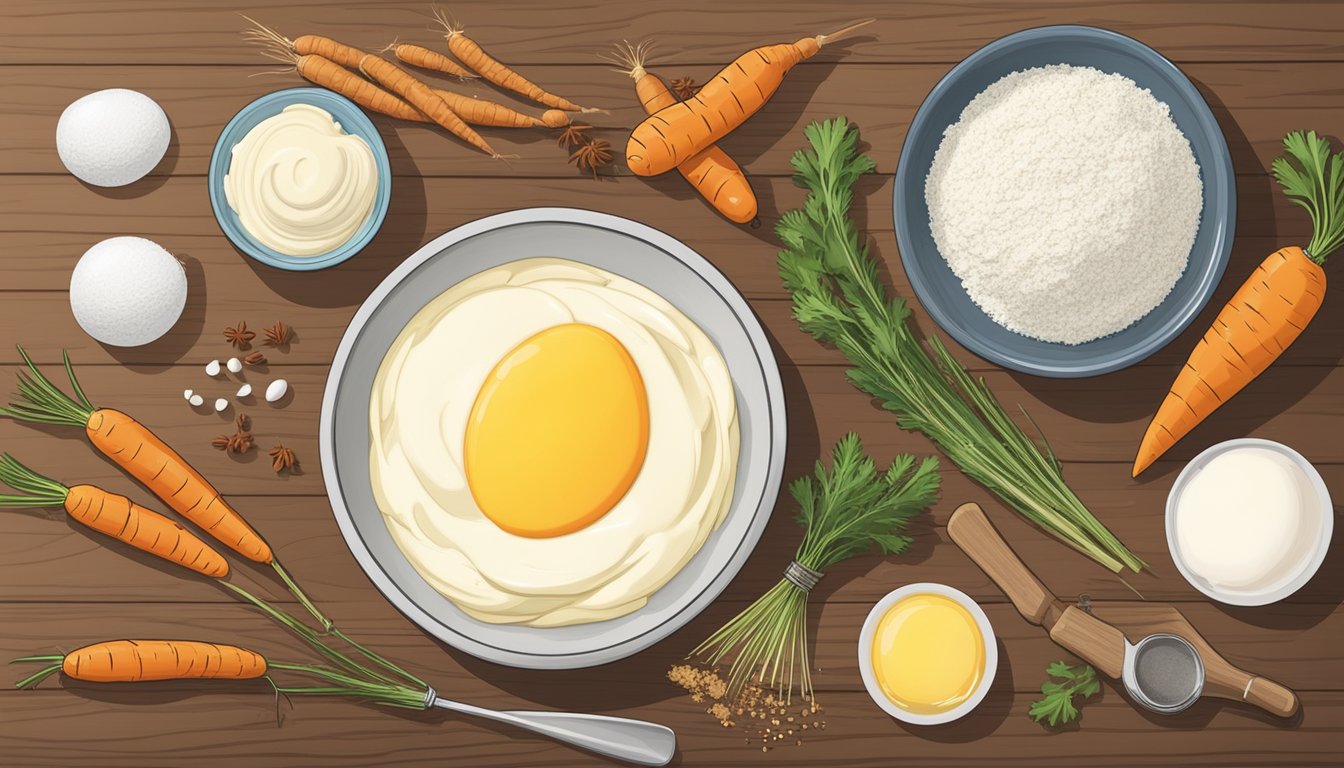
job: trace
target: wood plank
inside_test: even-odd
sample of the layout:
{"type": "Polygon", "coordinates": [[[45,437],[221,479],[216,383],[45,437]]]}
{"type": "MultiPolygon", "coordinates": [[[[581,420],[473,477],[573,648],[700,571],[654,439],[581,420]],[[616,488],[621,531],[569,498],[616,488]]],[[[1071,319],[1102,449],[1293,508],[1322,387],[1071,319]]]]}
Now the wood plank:
{"type": "MultiPolygon", "coordinates": [[[[1026,716],[1033,694],[992,693],[970,717],[935,730],[902,725],[884,716],[864,693],[836,693],[826,697],[826,730],[810,734],[801,746],[785,746],[763,754],[757,742],[745,745],[740,730],[723,728],[687,701],[613,704],[617,691],[580,684],[558,706],[600,709],[605,713],[652,720],[672,726],[679,734],[679,765],[762,765],[810,768],[821,761],[859,768],[891,765],[892,756],[923,766],[1117,767],[1172,765],[1259,768],[1268,765],[1333,765],[1338,757],[1340,727],[1344,726],[1344,692],[1305,693],[1301,719],[1285,724],[1232,704],[1204,700],[1178,716],[1140,714],[1109,686],[1097,700],[1086,704],[1078,725],[1051,734],[1026,716]]],[[[25,766],[122,765],[178,767],[183,764],[332,768],[338,766],[419,766],[449,760],[471,766],[562,767],[607,764],[584,754],[500,727],[441,713],[405,714],[340,701],[302,700],[277,727],[269,691],[260,683],[245,690],[194,694],[138,688],[133,690],[90,688],[0,693],[0,741],[14,760],[25,766]]]]}
{"type": "MultiPolygon", "coordinates": [[[[1156,367],[1130,369],[1093,380],[1085,390],[1067,380],[1039,379],[986,371],[985,380],[1010,411],[1022,405],[1049,439],[1056,454],[1066,462],[1129,462],[1146,426],[1158,394],[1169,384],[1169,372],[1156,367]]],[[[232,376],[211,380],[198,365],[170,366],[91,366],[80,370],[82,387],[95,402],[139,415],[167,441],[208,472],[220,472],[221,489],[231,492],[273,492],[278,485],[266,466],[245,464],[240,477],[262,478],[260,485],[245,481],[237,486],[229,469],[234,460],[210,448],[209,440],[230,424],[237,406],[220,415],[205,407],[193,409],[180,396],[189,387],[208,399],[230,395],[238,388],[232,376]]],[[[1289,443],[1315,463],[1344,463],[1344,447],[1332,437],[1344,418],[1344,368],[1273,368],[1251,384],[1240,398],[1201,425],[1165,456],[1173,460],[1187,460],[1208,445],[1237,436],[1256,435],[1289,443]]],[[[876,455],[898,450],[928,450],[924,438],[899,430],[891,414],[874,406],[868,397],[850,385],[837,368],[782,366],[782,375],[790,399],[791,447],[810,458],[851,429],[860,432],[876,455]]],[[[290,480],[290,490],[320,492],[315,444],[321,395],[327,372],[316,366],[276,366],[265,375],[247,374],[257,389],[274,377],[286,377],[293,393],[280,404],[258,403],[242,407],[255,417],[255,431],[263,448],[274,438],[292,443],[311,473],[290,480]]],[[[55,455],[53,434],[72,441],[80,438],[78,429],[39,429],[3,418],[0,422],[0,438],[12,453],[37,461],[55,455]]],[[[117,473],[87,452],[61,457],[69,472],[88,472],[92,482],[117,473]]],[[[0,359],[13,363],[17,356],[7,352],[0,359]]],[[[1157,475],[1149,473],[1139,482],[1151,482],[1157,475]]],[[[17,369],[11,365],[1,369],[11,375],[17,369]]]]}
{"type": "MultiPolygon", "coordinates": [[[[941,501],[910,529],[915,540],[908,554],[890,557],[862,556],[832,567],[814,596],[814,601],[872,603],[896,586],[917,581],[948,583],[985,602],[1004,602],[1003,593],[950,542],[943,527],[952,510],[967,500],[981,503],[1022,558],[1057,595],[1070,602],[1084,592],[1097,599],[1132,599],[1136,591],[1149,600],[1204,602],[1204,598],[1180,577],[1166,548],[1163,505],[1179,464],[1163,461],[1154,480],[1135,484],[1122,464],[1077,464],[1066,466],[1065,476],[1096,516],[1151,566],[1152,571],[1124,576],[1130,586],[1016,516],[956,470],[944,469],[941,501]]],[[[235,599],[213,583],[90,532],[54,509],[0,513],[0,601],[60,602],[78,598],[116,601],[231,602],[235,599]]],[[[232,473],[220,469],[226,460],[197,462],[272,545],[288,568],[324,606],[382,604],[381,600],[346,548],[324,495],[291,496],[278,489],[296,484],[268,480],[260,465],[235,465],[232,473]],[[264,495],[233,494],[229,489],[251,487],[264,495]]],[[[778,580],[801,540],[802,532],[793,519],[797,509],[791,498],[782,497],[751,558],[721,598],[741,604],[755,599],[778,580]]],[[[71,467],[90,458],[82,447],[62,443],[60,459],[15,452],[36,469],[67,480],[91,481],[162,510],[145,492],[108,466],[105,477],[92,477],[71,467]]],[[[1328,557],[1320,572],[1287,602],[1320,605],[1328,613],[1344,595],[1344,558],[1328,557]]],[[[235,569],[231,579],[269,599],[289,600],[271,571],[230,557],[235,569]]],[[[787,480],[809,471],[816,452],[804,446],[792,451],[784,469],[787,480]]],[[[1327,486],[1344,488],[1344,465],[1321,466],[1327,486]]],[[[1258,624],[1263,613],[1256,609],[1224,608],[1239,619],[1258,624]]],[[[895,449],[889,446],[872,447],[876,460],[886,462],[895,449]]],[[[924,451],[912,439],[902,450],[924,451]]]]}
{"type": "MultiPolygon", "coordinates": [[[[1138,38],[1178,62],[1344,59],[1344,20],[1325,5],[1309,2],[1251,3],[1215,6],[1195,0],[1156,3],[1131,0],[1079,6],[1042,0],[985,4],[970,1],[875,4],[861,0],[828,3],[823,12],[813,3],[789,0],[772,4],[767,15],[759,8],[695,2],[657,8],[625,5],[571,9],[541,0],[522,0],[497,13],[485,5],[454,9],[472,36],[503,62],[533,69],[526,73],[542,80],[545,64],[593,63],[593,53],[621,39],[657,38],[661,60],[721,65],[750,47],[833,30],[851,20],[877,15],[879,21],[845,47],[818,55],[819,67],[833,60],[901,62],[924,61],[954,62],[993,39],[1021,29],[1049,24],[1080,23],[1115,29],[1138,38]]],[[[259,11],[253,3],[223,0],[184,13],[176,0],[142,0],[113,6],[91,0],[63,3],[64,13],[50,13],[43,0],[10,0],[0,10],[0,23],[9,35],[0,63],[113,64],[253,63],[255,54],[238,39],[239,13],[253,14],[290,37],[311,33],[331,35],[363,47],[379,48],[396,36],[431,45],[437,39],[423,3],[370,4],[352,0],[299,0],[259,11]]]]}
{"type": "MultiPolygon", "coordinates": [[[[275,65],[257,55],[248,67],[165,66],[161,67],[101,66],[80,71],[78,77],[66,66],[0,67],[0,89],[9,97],[9,107],[0,118],[0,151],[12,159],[0,172],[67,174],[55,151],[55,122],[66,105],[89,91],[112,87],[132,87],[156,99],[169,115],[175,133],[167,157],[147,179],[122,190],[123,196],[154,188],[163,175],[205,175],[219,132],[241,107],[268,92],[308,84],[295,74],[250,77],[275,65]]],[[[949,68],[945,65],[845,64],[798,68],[763,111],[721,144],[754,176],[790,175],[789,159],[801,140],[801,128],[814,119],[843,114],[859,125],[880,173],[893,174],[909,124],[922,100],[949,68]],[[872,83],[882,83],[882,98],[873,99],[872,83]]],[[[1344,120],[1344,62],[1190,64],[1188,74],[1201,88],[1226,133],[1236,172],[1261,175],[1280,152],[1285,127],[1314,126],[1321,130],[1344,120]]],[[[556,131],[483,130],[493,147],[521,158],[503,165],[430,127],[374,116],[389,152],[395,176],[571,178],[581,175],[552,140],[556,131]]],[[[557,66],[546,68],[546,85],[579,103],[611,109],[611,114],[590,116],[597,135],[623,151],[630,128],[642,118],[629,78],[605,69],[588,66],[557,66]]],[[[465,94],[502,101],[522,110],[536,108],[480,84],[440,83],[465,94]]],[[[703,82],[714,75],[714,67],[674,67],[670,65],[653,69],[667,78],[690,75],[703,82]]],[[[629,176],[618,150],[618,161],[605,172],[629,176]]]]}
{"type": "MultiPolygon", "coordinates": [[[[341,604],[340,627],[350,636],[440,689],[485,707],[517,707],[517,698],[543,702],[563,700],[577,683],[621,691],[616,698],[681,701],[663,675],[670,666],[678,664],[741,603],[723,602],[666,640],[626,660],[589,669],[548,673],[488,665],[431,639],[385,605],[358,610],[341,604]]],[[[0,641],[0,652],[5,659],[69,650],[111,638],[173,638],[222,642],[245,646],[279,662],[310,663],[316,658],[305,643],[258,613],[240,605],[147,604],[100,602],[0,604],[0,617],[11,630],[0,641]]],[[[1212,605],[1191,603],[1181,609],[1213,647],[1235,664],[1301,692],[1344,688],[1344,661],[1334,651],[1344,615],[1321,615],[1320,606],[1289,605],[1269,607],[1266,617],[1280,623],[1277,627],[1249,626],[1212,605]]],[[[855,647],[871,604],[830,602],[812,609],[810,627],[813,680],[817,692],[863,692],[855,647]]],[[[1043,630],[1026,623],[1009,603],[984,606],[999,644],[1000,659],[1011,658],[995,681],[996,688],[1027,694],[1037,693],[1052,660],[1077,662],[1071,654],[1050,642],[1043,630]]],[[[189,693],[205,690],[200,682],[182,681],[160,687],[189,693]]],[[[1139,604],[1133,602],[1098,602],[1097,615],[1139,604]]],[[[4,681],[21,679],[34,670],[6,666],[4,681]]]]}

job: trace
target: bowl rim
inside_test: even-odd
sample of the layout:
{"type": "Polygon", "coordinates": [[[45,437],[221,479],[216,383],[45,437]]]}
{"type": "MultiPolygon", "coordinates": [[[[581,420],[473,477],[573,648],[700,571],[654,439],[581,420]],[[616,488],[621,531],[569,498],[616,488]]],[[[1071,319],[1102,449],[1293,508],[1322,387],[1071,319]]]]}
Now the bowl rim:
{"type": "MultiPolygon", "coordinates": [[[[423,631],[458,650],[494,663],[517,668],[548,670],[590,667],[625,659],[670,636],[705,610],[739,573],[758,543],[778,504],[788,444],[787,404],[777,359],[760,320],[727,276],[694,249],[660,230],[627,218],[591,210],[560,207],[537,207],[512,210],[475,219],[449,230],[419,247],[378,284],[350,321],[334,355],[324,388],[319,421],[319,455],[327,497],[347,548],[382,596],[423,631]],[[543,652],[501,646],[471,635],[414,601],[379,561],[358,528],[343,489],[334,446],[334,426],[342,378],[365,326],[397,286],[414,275],[418,268],[452,246],[493,231],[520,225],[557,222],[604,230],[639,239],[691,268],[731,310],[751,347],[768,398],[760,405],[769,436],[763,481],[759,493],[740,501],[740,513],[747,521],[745,532],[702,588],[662,616],[656,629],[584,650],[543,652]]],[[[627,617],[650,609],[647,605],[627,617]]],[[[735,489],[734,508],[739,505],[735,489]]]]}
{"type": "Polygon", "coordinates": [[[294,87],[268,93],[250,102],[237,111],[220,132],[212,151],[207,176],[207,185],[211,206],[217,225],[229,241],[246,256],[266,265],[290,271],[314,271],[334,266],[348,260],[367,246],[378,233],[390,207],[392,175],[387,149],[376,126],[358,105],[343,96],[319,87],[294,87]],[[333,108],[343,111],[340,115],[333,114],[347,134],[355,134],[351,127],[357,127],[373,153],[378,176],[374,207],[365,223],[346,241],[326,253],[303,257],[282,254],[252,239],[241,225],[226,225],[229,216],[236,216],[223,196],[223,177],[227,173],[233,148],[246,134],[240,132],[240,125],[256,112],[278,104],[281,108],[295,104],[308,104],[332,112],[333,108]]]}
{"type": "MultiPolygon", "coordinates": [[[[1198,89],[1178,66],[1147,44],[1112,30],[1084,25],[1046,25],[1021,30],[996,39],[969,54],[940,78],[921,103],[904,138],[894,179],[892,209],[900,260],[914,293],[937,326],[970,351],[988,361],[1008,369],[1049,378],[1082,378],[1118,371],[1146,359],[1178,337],[1202,311],[1220,284],[1232,251],[1236,218],[1236,180],[1226,140],[1220,124],[1198,89]],[[1214,167],[1199,166],[1204,184],[1204,206],[1209,206],[1211,182],[1215,176],[1226,180],[1227,201],[1213,233],[1208,267],[1201,273],[1190,300],[1159,331],[1137,341],[1121,353],[1094,362],[1070,365],[1038,362],[995,346],[963,327],[950,309],[930,298],[933,294],[923,268],[908,266],[921,258],[912,244],[912,224],[901,194],[915,171],[911,168],[912,138],[930,131],[931,108],[971,69],[1014,44],[1069,38],[1112,43],[1167,74],[1195,113],[1196,122],[1213,147],[1214,167]]],[[[943,259],[935,247],[932,255],[943,259]]],[[[1169,293],[1162,303],[1172,300],[1169,293]]]]}
{"type": "Polygon", "coordinates": [[[1207,448],[1190,460],[1179,473],[1167,496],[1164,527],[1170,555],[1180,573],[1189,584],[1207,597],[1225,604],[1237,606],[1262,606],[1277,602],[1294,594],[1315,576],[1327,555],[1333,534],[1334,514],[1329,490],[1319,472],[1305,456],[1285,444],[1263,438],[1245,437],[1223,441],[1207,448]],[[1273,590],[1261,592],[1223,591],[1206,582],[1187,565],[1180,553],[1175,534],[1177,503],[1182,492],[1196,474],[1200,471],[1215,457],[1229,451],[1249,447],[1256,447],[1269,450],[1286,457],[1302,470],[1315,491],[1322,508],[1321,521],[1315,550],[1310,557],[1304,559],[1297,575],[1273,590]]]}
{"type": "Polygon", "coordinates": [[[944,584],[932,582],[916,582],[893,590],[879,600],[868,613],[859,635],[858,646],[859,669],[866,691],[878,706],[895,719],[914,725],[940,725],[958,720],[976,708],[985,698],[997,675],[998,659],[997,639],[991,623],[978,603],[962,591],[944,584]],[[870,653],[878,622],[894,604],[910,596],[919,594],[935,594],[954,599],[973,616],[981,633],[985,648],[985,668],[976,690],[960,705],[943,713],[933,714],[919,714],[907,712],[886,697],[876,679],[870,653]]]}

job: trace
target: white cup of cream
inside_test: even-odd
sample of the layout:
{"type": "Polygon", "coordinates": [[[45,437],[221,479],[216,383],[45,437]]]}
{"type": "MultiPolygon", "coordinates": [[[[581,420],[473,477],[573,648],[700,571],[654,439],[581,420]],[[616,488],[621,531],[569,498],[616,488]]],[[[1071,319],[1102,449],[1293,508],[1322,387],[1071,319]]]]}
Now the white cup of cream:
{"type": "Polygon", "coordinates": [[[1171,556],[1186,581],[1212,599],[1231,605],[1256,606],[1280,601],[1300,589],[1317,571],[1328,550],[1333,528],[1333,510],[1328,490],[1312,464],[1295,450],[1276,442],[1254,438],[1241,438],[1220,443],[1197,455],[1179,474],[1169,494],[1166,509],[1166,534],[1171,556]]]}

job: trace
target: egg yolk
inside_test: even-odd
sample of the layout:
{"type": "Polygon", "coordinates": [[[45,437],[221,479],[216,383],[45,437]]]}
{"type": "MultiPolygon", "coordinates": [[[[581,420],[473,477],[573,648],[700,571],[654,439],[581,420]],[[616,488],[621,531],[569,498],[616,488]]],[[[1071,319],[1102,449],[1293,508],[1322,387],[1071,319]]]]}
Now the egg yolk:
{"type": "Polygon", "coordinates": [[[874,636],[872,652],[873,669],[880,689],[897,706],[913,714],[939,714],[957,707],[975,692],[983,676],[986,662],[984,638],[972,614],[956,600],[938,594],[916,594],[897,602],[881,618],[874,636]]]}
{"type": "Polygon", "coordinates": [[[555,537],[581,529],[601,518],[623,497],[641,470],[649,441],[649,414],[646,388],[637,366],[626,348],[610,333],[586,324],[565,324],[542,330],[507,353],[488,375],[472,406],[465,434],[464,457],[466,478],[476,503],[485,516],[501,528],[516,535],[534,538],[555,537]]]}

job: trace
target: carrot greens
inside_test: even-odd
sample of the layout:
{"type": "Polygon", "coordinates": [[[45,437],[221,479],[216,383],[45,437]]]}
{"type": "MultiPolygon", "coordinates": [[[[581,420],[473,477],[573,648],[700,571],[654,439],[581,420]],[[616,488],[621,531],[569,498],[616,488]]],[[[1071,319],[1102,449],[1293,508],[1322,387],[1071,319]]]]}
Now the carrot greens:
{"type": "Polygon", "coordinates": [[[836,346],[856,366],[847,373],[851,382],[896,414],[901,427],[926,434],[967,474],[1042,529],[1111,570],[1142,569],[1145,565],[1093,516],[1064,481],[1060,465],[1048,447],[1040,448],[1010,417],[983,380],[973,379],[936,337],[917,339],[909,321],[910,311],[901,297],[889,298],[850,214],[855,182],[875,165],[856,149],[860,133],[844,117],[811,124],[804,130],[810,146],[794,154],[795,182],[809,192],[802,208],[784,213],[775,230],[785,247],[778,257],[778,270],[792,297],[795,317],[803,329],[819,340],[836,346]]]}

